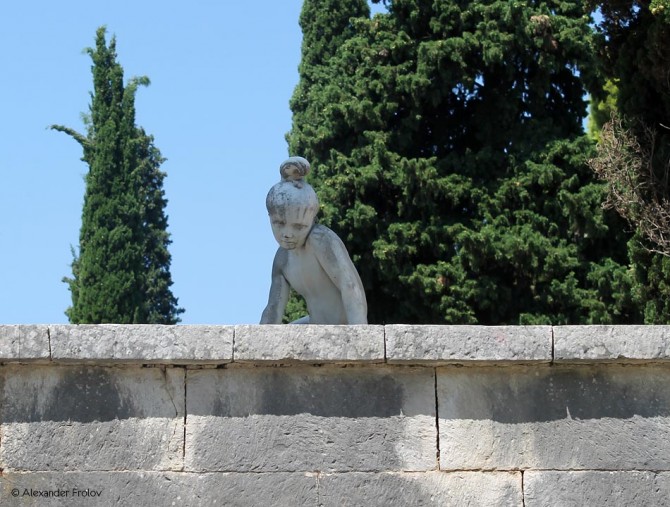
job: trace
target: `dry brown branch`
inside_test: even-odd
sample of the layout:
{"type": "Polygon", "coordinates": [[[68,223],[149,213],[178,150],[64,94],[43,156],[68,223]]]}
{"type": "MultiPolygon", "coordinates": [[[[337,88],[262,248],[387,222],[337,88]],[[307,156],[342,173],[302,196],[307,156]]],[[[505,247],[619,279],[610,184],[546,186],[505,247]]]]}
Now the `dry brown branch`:
{"type": "Polygon", "coordinates": [[[640,128],[640,139],[624,126],[620,118],[613,116],[611,121],[603,127],[600,143],[597,148],[597,156],[589,161],[590,166],[608,185],[608,196],[604,206],[614,209],[655,246],[646,248],[650,251],[670,257],[670,197],[669,192],[670,160],[664,160],[662,174],[655,170],[654,163],[658,164],[654,151],[656,144],[657,132],[652,127],[640,128]]]}

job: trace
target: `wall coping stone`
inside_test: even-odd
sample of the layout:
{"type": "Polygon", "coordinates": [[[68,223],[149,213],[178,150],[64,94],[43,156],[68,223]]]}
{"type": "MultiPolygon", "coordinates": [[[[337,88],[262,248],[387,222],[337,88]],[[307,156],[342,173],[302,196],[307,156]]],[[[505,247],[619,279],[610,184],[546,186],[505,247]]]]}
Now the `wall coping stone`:
{"type": "Polygon", "coordinates": [[[601,325],[599,326],[560,326],[554,327],[554,362],[657,362],[670,360],[670,326],[664,325],[645,325],[615,326],[601,325]]]}
{"type": "Polygon", "coordinates": [[[513,362],[520,363],[539,362],[550,363],[552,358],[552,326],[515,326],[433,325],[388,325],[386,329],[386,337],[387,359],[389,363],[422,364],[440,364],[481,362],[502,363],[513,362]]]}
{"type": "Polygon", "coordinates": [[[330,363],[334,362],[355,363],[383,363],[385,359],[385,345],[384,326],[377,325],[240,325],[235,327],[234,354],[234,361],[248,363],[268,362],[281,363],[303,362],[330,363]]]}
{"type": "Polygon", "coordinates": [[[365,326],[277,325],[88,325],[27,325],[0,325],[0,363],[62,363],[198,365],[224,365],[229,363],[264,364],[382,363],[412,365],[497,365],[595,363],[670,363],[670,326],[612,326],[608,325],[580,326],[371,325],[365,326]]]}

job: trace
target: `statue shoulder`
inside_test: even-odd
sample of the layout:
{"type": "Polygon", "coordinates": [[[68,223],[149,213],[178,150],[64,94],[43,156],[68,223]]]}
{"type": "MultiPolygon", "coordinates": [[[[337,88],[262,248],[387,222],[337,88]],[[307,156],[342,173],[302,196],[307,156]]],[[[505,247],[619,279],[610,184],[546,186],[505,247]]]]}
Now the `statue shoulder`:
{"type": "Polygon", "coordinates": [[[336,233],[326,226],[320,224],[316,224],[310,233],[308,240],[312,247],[319,251],[330,250],[339,250],[345,248],[343,242],[336,233]]]}
{"type": "Polygon", "coordinates": [[[279,247],[276,252],[273,262],[273,269],[283,269],[287,263],[288,255],[288,251],[283,248],[279,247]]]}
{"type": "Polygon", "coordinates": [[[329,242],[335,240],[339,241],[339,237],[329,228],[321,224],[315,224],[310,233],[309,238],[312,242],[329,242]]]}

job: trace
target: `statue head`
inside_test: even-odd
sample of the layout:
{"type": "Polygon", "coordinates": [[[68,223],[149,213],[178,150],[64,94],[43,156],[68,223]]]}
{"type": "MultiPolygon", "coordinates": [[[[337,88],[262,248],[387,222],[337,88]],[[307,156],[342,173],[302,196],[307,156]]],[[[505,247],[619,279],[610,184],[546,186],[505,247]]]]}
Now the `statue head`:
{"type": "Polygon", "coordinates": [[[319,207],[318,199],[314,190],[303,178],[309,173],[310,167],[309,162],[301,157],[291,157],[282,163],[280,167],[281,181],[274,185],[267,194],[266,205],[271,221],[273,233],[280,246],[287,249],[293,249],[303,246],[313,226],[319,207]]]}

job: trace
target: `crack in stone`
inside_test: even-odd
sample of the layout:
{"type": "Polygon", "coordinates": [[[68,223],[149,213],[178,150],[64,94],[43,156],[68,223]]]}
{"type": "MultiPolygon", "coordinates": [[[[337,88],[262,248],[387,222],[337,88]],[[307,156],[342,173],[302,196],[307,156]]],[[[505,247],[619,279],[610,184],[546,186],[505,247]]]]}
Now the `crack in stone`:
{"type": "MultiPolygon", "coordinates": [[[[175,419],[178,415],[178,409],[171,390],[166,367],[162,366],[160,370],[162,374],[165,385],[166,391],[175,411],[175,419]]],[[[185,469],[184,468],[185,444],[185,426],[186,422],[185,405],[185,401],[184,404],[184,414],[182,436],[182,457],[181,470],[185,469]]],[[[174,438],[178,431],[177,423],[175,424],[172,436],[168,441],[168,452],[169,450],[170,443],[174,438]]],[[[185,392],[186,387],[184,378],[184,400],[186,395],[185,392]]],[[[185,378],[185,372],[184,375],[185,378]]]]}
{"type": "Polygon", "coordinates": [[[434,368],[434,380],[435,402],[435,414],[436,436],[436,448],[437,468],[438,472],[440,469],[440,443],[439,420],[439,399],[438,395],[437,374],[437,368],[434,368]]]}
{"type": "Polygon", "coordinates": [[[51,340],[50,329],[48,326],[47,329],[48,346],[49,352],[49,360],[51,361],[53,360],[52,351],[52,345],[51,340]]]}
{"type": "Polygon", "coordinates": [[[186,367],[183,370],[183,378],[184,400],[184,408],[183,425],[182,448],[182,470],[185,469],[186,442],[187,430],[187,375],[188,371],[186,367]]]}

